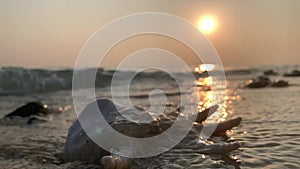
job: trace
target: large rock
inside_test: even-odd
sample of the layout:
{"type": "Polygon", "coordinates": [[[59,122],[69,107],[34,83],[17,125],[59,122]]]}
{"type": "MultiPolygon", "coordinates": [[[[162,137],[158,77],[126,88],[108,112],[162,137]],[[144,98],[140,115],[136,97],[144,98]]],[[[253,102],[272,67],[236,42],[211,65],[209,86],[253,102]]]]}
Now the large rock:
{"type": "Polygon", "coordinates": [[[283,74],[285,75],[283,76],[290,77],[299,77],[300,75],[300,71],[299,70],[295,70],[290,73],[283,74]]]}
{"type": "Polygon", "coordinates": [[[97,111],[93,111],[93,106],[97,105],[103,116],[107,122],[112,127],[119,132],[125,135],[138,138],[145,137],[153,136],[155,130],[155,126],[149,123],[139,123],[138,120],[141,119],[145,119],[150,122],[154,121],[154,118],[150,114],[146,113],[142,113],[132,108],[128,108],[114,103],[107,99],[99,99],[93,102],[86,106],[86,107],[80,115],[80,121],[78,120],[70,127],[69,132],[66,143],[64,149],[64,157],[65,161],[77,161],[77,160],[90,162],[93,163],[99,163],[102,156],[109,155],[109,152],[106,151],[93,142],[82,127],[80,123],[85,123],[85,127],[89,129],[89,133],[97,133],[100,135],[96,137],[101,137],[101,129],[98,128],[100,121],[97,117],[97,111]],[[126,118],[119,113],[119,111],[126,115],[126,118]]]}
{"type": "Polygon", "coordinates": [[[267,77],[266,77],[261,76],[257,78],[253,78],[249,80],[248,81],[245,86],[245,87],[250,88],[263,88],[269,86],[271,84],[271,80],[267,77]]]}
{"type": "MultiPolygon", "coordinates": [[[[103,163],[106,169],[116,168],[116,166],[127,166],[129,161],[129,160],[112,155],[93,142],[82,127],[81,123],[84,124],[85,128],[89,130],[89,134],[94,133],[98,138],[106,140],[109,142],[119,142],[123,140],[114,140],[108,135],[103,135],[105,132],[105,128],[99,128],[100,121],[97,117],[97,111],[94,110],[94,106],[98,106],[103,116],[107,122],[112,128],[121,133],[128,136],[138,138],[143,138],[155,136],[163,132],[171,126],[179,113],[173,113],[169,115],[161,115],[157,118],[144,111],[140,111],[129,107],[125,107],[114,103],[107,99],[99,99],[87,105],[79,117],[80,121],[78,120],[70,127],[64,149],[64,159],[66,162],[75,161],[86,161],[92,163],[103,163]],[[127,117],[121,116],[125,114],[127,117]]],[[[195,152],[205,154],[225,154],[240,147],[240,143],[229,143],[213,145],[206,145],[199,142],[199,135],[203,126],[201,122],[206,119],[198,115],[197,122],[189,133],[187,137],[180,142],[177,146],[182,147],[186,146],[192,143],[196,144],[195,152]]],[[[216,133],[223,133],[227,130],[240,124],[242,118],[238,118],[217,124],[216,133]]],[[[207,110],[199,113],[204,113],[204,116],[208,116],[207,110]]],[[[212,112],[216,110],[216,107],[211,107],[212,112]]]]}

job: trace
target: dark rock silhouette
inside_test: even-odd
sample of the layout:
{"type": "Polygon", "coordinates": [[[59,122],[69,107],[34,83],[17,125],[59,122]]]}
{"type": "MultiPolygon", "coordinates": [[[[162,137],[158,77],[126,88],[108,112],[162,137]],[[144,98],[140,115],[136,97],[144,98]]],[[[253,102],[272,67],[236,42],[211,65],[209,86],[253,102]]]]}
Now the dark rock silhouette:
{"type": "Polygon", "coordinates": [[[199,73],[200,72],[195,72],[193,73],[196,80],[197,79],[202,78],[209,77],[209,75],[208,71],[206,71],[199,73]]]}
{"type": "Polygon", "coordinates": [[[280,81],[275,81],[270,85],[273,87],[288,87],[289,85],[289,83],[288,82],[283,80],[278,80],[280,81]]]}
{"type": "Polygon", "coordinates": [[[283,75],[286,77],[299,77],[300,75],[300,71],[298,70],[294,70],[290,73],[287,73],[283,75]]]}
{"type": "Polygon", "coordinates": [[[273,81],[273,82],[267,77],[260,76],[257,78],[253,78],[247,81],[245,85],[246,88],[257,88],[274,87],[288,87],[289,85],[289,83],[288,82],[283,80],[273,81]]]}
{"type": "Polygon", "coordinates": [[[269,86],[271,84],[271,80],[267,77],[260,76],[257,78],[253,78],[249,80],[248,81],[245,86],[245,87],[250,88],[263,88],[269,86]]]}
{"type": "Polygon", "coordinates": [[[10,113],[5,116],[5,118],[11,118],[16,116],[23,117],[28,117],[34,115],[44,115],[49,113],[48,106],[40,102],[31,102],[22,106],[10,113]]]}
{"type": "Polygon", "coordinates": [[[278,75],[278,73],[273,70],[266,70],[266,72],[265,70],[263,74],[267,76],[271,76],[278,75]]]}

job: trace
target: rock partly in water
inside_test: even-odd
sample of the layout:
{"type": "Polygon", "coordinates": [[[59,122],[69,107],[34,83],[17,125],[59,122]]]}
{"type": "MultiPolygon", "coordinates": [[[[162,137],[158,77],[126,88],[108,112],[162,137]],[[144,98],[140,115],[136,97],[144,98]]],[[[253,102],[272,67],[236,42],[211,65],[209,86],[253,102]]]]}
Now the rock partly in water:
{"type": "Polygon", "coordinates": [[[278,80],[280,81],[276,81],[272,82],[271,86],[274,87],[288,87],[289,85],[289,83],[288,82],[283,80],[278,80]]]}
{"type": "Polygon", "coordinates": [[[287,73],[283,75],[286,77],[299,77],[300,75],[300,71],[299,70],[295,70],[290,73],[287,73]]]}
{"type": "Polygon", "coordinates": [[[35,115],[44,115],[49,114],[49,110],[47,105],[40,102],[31,102],[24,105],[19,108],[18,108],[12,112],[6,115],[5,118],[10,118],[18,116],[19,117],[27,117],[35,115]]]}
{"type": "Polygon", "coordinates": [[[248,81],[245,86],[245,87],[250,88],[257,88],[274,87],[288,87],[289,85],[290,84],[286,81],[282,80],[274,81],[272,82],[269,78],[261,76],[260,77],[253,79],[248,80],[248,81]]]}
{"type": "Polygon", "coordinates": [[[209,77],[209,72],[208,71],[205,71],[201,72],[193,72],[195,79],[203,78],[208,77],[209,77]]]}
{"type": "Polygon", "coordinates": [[[3,120],[9,124],[30,124],[28,125],[34,124],[47,122],[52,120],[54,115],[60,114],[69,109],[70,109],[70,106],[62,107],[50,107],[46,104],[39,102],[30,102],[26,104],[9,113],[5,116],[3,120]]]}
{"type": "MultiPolygon", "coordinates": [[[[145,138],[155,136],[167,130],[174,122],[179,113],[172,113],[172,115],[162,115],[158,118],[153,117],[150,113],[139,111],[135,109],[122,106],[114,103],[107,99],[99,99],[87,105],[87,106],[79,116],[80,122],[78,120],[73,124],[69,130],[69,132],[64,149],[64,161],[85,161],[91,163],[103,164],[106,169],[123,168],[127,168],[131,160],[129,159],[117,156],[103,149],[99,146],[90,138],[82,127],[81,123],[87,124],[90,131],[95,131],[97,138],[109,140],[109,138],[104,138],[102,135],[105,129],[101,129],[102,132],[96,132],[99,127],[99,120],[91,117],[97,117],[97,112],[94,111],[94,105],[98,106],[104,118],[111,127],[120,133],[135,138],[145,138]],[[137,119],[148,119],[144,122],[141,122],[135,119],[138,116],[144,116],[137,119]],[[126,119],[123,115],[123,113],[127,114],[126,119]]],[[[208,146],[198,141],[196,144],[199,144],[197,152],[204,154],[224,154],[239,148],[240,147],[239,143],[227,143],[215,145],[210,145],[208,146]]],[[[220,123],[216,129],[216,133],[223,132],[236,126],[241,123],[241,118],[233,119],[227,122],[220,123]]],[[[187,137],[188,139],[199,139],[199,135],[203,126],[202,126],[201,122],[206,119],[199,116],[195,125],[189,133],[187,137]]],[[[184,139],[181,144],[185,145],[187,139],[184,139]]],[[[204,116],[208,116],[208,112],[204,112],[204,116]]],[[[215,111],[215,107],[210,108],[215,111]]]]}
{"type": "Polygon", "coordinates": [[[273,70],[266,70],[266,72],[265,70],[263,74],[267,76],[274,76],[279,74],[273,70]]]}
{"type": "Polygon", "coordinates": [[[245,87],[250,88],[263,88],[269,86],[271,84],[271,80],[267,77],[260,76],[257,78],[253,78],[247,81],[245,85],[245,87]]]}

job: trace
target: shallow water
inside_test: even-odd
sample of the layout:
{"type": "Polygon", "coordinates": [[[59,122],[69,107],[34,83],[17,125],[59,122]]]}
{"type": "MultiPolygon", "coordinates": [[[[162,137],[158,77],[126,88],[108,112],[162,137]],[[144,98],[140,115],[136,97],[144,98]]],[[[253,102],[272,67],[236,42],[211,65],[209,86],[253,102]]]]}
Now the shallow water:
{"type": "MultiPolygon", "coordinates": [[[[227,83],[228,87],[225,93],[225,103],[221,102],[218,91],[214,92],[210,91],[200,91],[201,100],[200,107],[207,107],[213,104],[219,104],[218,112],[208,121],[223,120],[238,116],[243,118],[242,124],[226,134],[230,137],[227,141],[239,141],[243,143],[243,147],[239,150],[233,152],[225,156],[205,156],[197,153],[194,149],[187,147],[171,149],[167,152],[156,157],[135,160],[132,168],[143,168],[147,169],[162,168],[187,168],[191,169],[198,168],[300,168],[300,138],[299,125],[300,117],[299,113],[300,109],[300,105],[298,100],[300,95],[300,86],[293,86],[286,88],[242,89],[238,87],[250,77],[255,76],[260,73],[258,72],[252,74],[234,75],[227,76],[227,83]]],[[[70,126],[76,119],[72,104],[71,91],[54,91],[46,93],[19,95],[10,95],[0,96],[0,117],[1,117],[23,104],[32,101],[43,101],[53,108],[65,107],[67,109],[61,114],[56,114],[48,118],[48,122],[38,122],[32,125],[28,125],[24,119],[8,120],[0,119],[0,168],[8,169],[15,168],[101,168],[101,167],[80,162],[66,163],[62,162],[61,157],[65,140],[70,126]]],[[[150,104],[146,93],[150,91],[154,82],[145,81],[143,85],[133,87],[132,102],[136,105],[146,107],[150,104]]],[[[170,85],[159,82],[161,88],[170,93],[176,93],[176,90],[170,85]]],[[[280,76],[276,76],[271,79],[286,79],[291,83],[300,85],[300,78],[284,78],[280,76]]],[[[108,88],[99,88],[97,91],[97,96],[104,97],[109,96],[108,88]]],[[[178,102],[178,96],[170,94],[169,101],[178,102]]],[[[212,142],[224,142],[224,139],[216,137],[209,140],[212,142]]]]}
{"type": "Polygon", "coordinates": [[[299,113],[300,107],[299,103],[300,91],[300,87],[290,87],[283,89],[263,89],[263,91],[259,90],[245,90],[240,93],[244,98],[235,108],[236,115],[241,115],[244,120],[242,124],[237,130],[241,132],[246,131],[247,133],[235,136],[235,140],[241,141],[245,143],[245,150],[240,157],[242,160],[242,166],[253,168],[299,168],[300,164],[299,160],[300,158],[299,152],[300,148],[300,137],[299,126],[300,117],[299,113]]]}

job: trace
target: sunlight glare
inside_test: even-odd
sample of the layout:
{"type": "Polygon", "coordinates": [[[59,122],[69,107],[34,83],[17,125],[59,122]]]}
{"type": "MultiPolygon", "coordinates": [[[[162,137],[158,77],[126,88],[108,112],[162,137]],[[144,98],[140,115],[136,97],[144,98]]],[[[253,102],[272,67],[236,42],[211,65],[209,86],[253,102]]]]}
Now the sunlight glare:
{"type": "Polygon", "coordinates": [[[217,20],[212,16],[208,15],[203,17],[198,20],[197,26],[200,31],[205,34],[210,34],[214,32],[216,30],[217,26],[217,20]]]}
{"type": "Polygon", "coordinates": [[[202,64],[200,65],[200,69],[202,72],[206,71],[210,71],[214,70],[215,66],[214,64],[202,64]]]}

